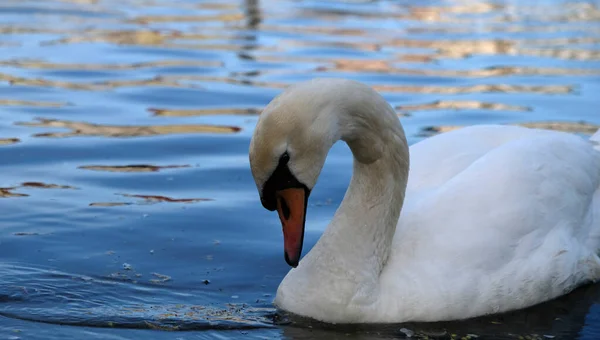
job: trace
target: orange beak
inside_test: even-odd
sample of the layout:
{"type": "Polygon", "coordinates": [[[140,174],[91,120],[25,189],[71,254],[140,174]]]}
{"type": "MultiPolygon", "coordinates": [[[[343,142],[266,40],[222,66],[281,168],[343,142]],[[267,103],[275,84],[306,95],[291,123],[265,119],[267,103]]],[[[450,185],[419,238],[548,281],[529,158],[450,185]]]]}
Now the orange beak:
{"type": "Polygon", "coordinates": [[[277,204],[277,209],[280,220],[282,224],[284,239],[284,249],[285,259],[288,264],[294,268],[298,265],[300,258],[303,244],[305,220],[306,208],[306,194],[304,189],[300,188],[288,188],[276,192],[277,204]]]}

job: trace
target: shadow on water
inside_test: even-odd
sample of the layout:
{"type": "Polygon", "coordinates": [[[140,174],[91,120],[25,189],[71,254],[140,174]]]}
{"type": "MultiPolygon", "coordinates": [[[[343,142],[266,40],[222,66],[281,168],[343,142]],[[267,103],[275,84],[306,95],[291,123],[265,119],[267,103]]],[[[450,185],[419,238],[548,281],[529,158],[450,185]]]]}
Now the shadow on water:
{"type": "MultiPolygon", "coordinates": [[[[0,213],[0,339],[191,339],[208,338],[373,339],[411,338],[428,339],[600,339],[600,285],[589,285],[558,299],[521,311],[470,320],[427,324],[379,325],[327,325],[276,311],[271,303],[278,285],[288,269],[282,257],[280,228],[276,216],[262,209],[248,168],[248,142],[262,108],[286,86],[309,78],[325,76],[353,78],[375,87],[396,108],[411,144],[435,134],[475,124],[510,124],[590,135],[599,128],[598,103],[600,64],[600,6],[594,1],[551,0],[542,2],[490,1],[300,1],[286,0],[164,1],[142,0],[5,0],[0,2],[0,213]]],[[[349,151],[342,145],[333,148],[309,203],[306,251],[315,243],[343,197],[352,166],[349,151]]]]}

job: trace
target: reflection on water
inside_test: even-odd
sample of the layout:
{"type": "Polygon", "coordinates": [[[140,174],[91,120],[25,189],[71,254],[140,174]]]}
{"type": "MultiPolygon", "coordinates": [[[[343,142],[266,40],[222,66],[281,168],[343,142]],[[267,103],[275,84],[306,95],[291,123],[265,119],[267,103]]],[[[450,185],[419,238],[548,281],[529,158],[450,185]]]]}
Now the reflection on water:
{"type": "Polygon", "coordinates": [[[240,127],[230,126],[222,126],[198,124],[153,126],[119,126],[92,124],[83,122],[63,121],[48,119],[38,119],[38,122],[18,122],[14,124],[18,125],[32,127],[40,127],[61,128],[70,129],[70,132],[37,133],[32,136],[37,137],[45,137],[60,138],[80,136],[128,137],[151,136],[155,135],[174,134],[209,133],[234,133],[240,131],[240,127]]]}
{"type": "MultiPolygon", "coordinates": [[[[511,124],[588,135],[600,127],[598,113],[600,62],[600,4],[594,1],[554,0],[540,2],[494,1],[333,1],[251,0],[202,1],[122,0],[5,0],[0,3],[0,195],[3,213],[0,217],[0,334],[26,339],[125,339],[136,338],[173,339],[172,333],[156,330],[195,330],[175,336],[182,339],[213,338],[376,339],[405,338],[488,339],[600,338],[599,286],[589,286],[560,299],[527,310],[469,321],[428,324],[360,326],[324,325],[274,311],[271,302],[277,287],[288,269],[281,257],[281,237],[276,218],[261,208],[248,167],[247,153],[250,136],[262,108],[286,86],[315,76],[347,77],[365,82],[382,93],[399,114],[410,142],[472,124],[511,124]]],[[[348,149],[335,147],[311,198],[306,249],[313,245],[342,198],[352,170],[348,149]]]]}
{"type": "Polygon", "coordinates": [[[506,111],[515,111],[519,112],[532,111],[530,107],[503,104],[499,103],[495,103],[472,101],[447,101],[444,100],[440,101],[436,101],[431,103],[412,105],[400,105],[396,107],[396,110],[409,111],[436,110],[483,110],[506,111]]]}
{"type": "MultiPolygon", "coordinates": [[[[566,122],[530,122],[528,123],[524,123],[512,124],[515,125],[531,128],[551,130],[580,134],[591,135],[600,129],[600,125],[577,122],[572,123],[566,122]]],[[[463,126],[432,126],[428,127],[424,127],[422,131],[423,136],[429,136],[454,130],[460,129],[463,126]]]]}
{"type": "Polygon", "coordinates": [[[145,202],[150,203],[164,202],[177,203],[190,203],[204,201],[209,201],[212,199],[202,198],[173,198],[164,196],[156,195],[139,195],[123,194],[122,196],[126,197],[137,198],[143,199],[145,202]]]}
{"type": "Polygon", "coordinates": [[[0,147],[1,145],[5,145],[14,144],[19,142],[21,141],[17,138],[0,138],[0,147]]]}
{"type": "MultiPolygon", "coordinates": [[[[6,60],[0,62],[0,66],[7,66],[28,69],[43,69],[66,70],[131,70],[147,68],[174,67],[220,67],[223,63],[212,61],[204,61],[200,60],[196,61],[188,60],[162,60],[149,62],[129,63],[92,64],[88,63],[53,63],[41,60],[6,60]]],[[[10,101],[17,103],[32,103],[32,106],[37,106],[39,102],[10,101]]],[[[56,103],[51,103],[47,105],[61,105],[56,103]]],[[[0,101],[3,105],[5,101],[0,101]]],[[[45,103],[41,103],[43,106],[45,103]]]]}
{"type": "Polygon", "coordinates": [[[221,115],[257,115],[260,113],[260,109],[256,108],[228,108],[206,109],[188,109],[190,110],[182,109],[157,109],[151,108],[147,110],[157,116],[169,116],[174,117],[181,116],[179,117],[192,116],[221,115]]]}

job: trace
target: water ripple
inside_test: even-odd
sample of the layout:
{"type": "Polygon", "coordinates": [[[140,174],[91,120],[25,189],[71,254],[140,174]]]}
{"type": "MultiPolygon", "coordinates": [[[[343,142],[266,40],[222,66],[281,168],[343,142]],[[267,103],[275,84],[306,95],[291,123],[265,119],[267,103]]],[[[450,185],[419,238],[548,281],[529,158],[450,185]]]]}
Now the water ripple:
{"type": "MultiPolygon", "coordinates": [[[[588,135],[599,129],[598,102],[600,66],[600,6],[597,1],[555,0],[529,2],[448,0],[412,1],[176,0],[3,0],[0,4],[0,203],[0,335],[45,340],[69,338],[111,339],[174,338],[166,330],[203,330],[178,334],[180,338],[282,337],[300,339],[384,339],[405,337],[407,329],[417,338],[461,338],[474,334],[484,338],[599,338],[598,286],[591,286],[564,298],[528,310],[491,318],[450,323],[352,327],[323,325],[276,312],[271,304],[278,285],[288,269],[281,256],[281,231],[276,218],[261,208],[249,169],[247,152],[250,137],[263,107],[287,86],[314,77],[345,77],[367,83],[382,93],[399,115],[410,143],[468,125],[494,123],[548,129],[588,135]]],[[[306,249],[314,244],[341,200],[351,175],[352,161],[347,147],[334,146],[311,198],[311,213],[307,218],[306,249]]]]}

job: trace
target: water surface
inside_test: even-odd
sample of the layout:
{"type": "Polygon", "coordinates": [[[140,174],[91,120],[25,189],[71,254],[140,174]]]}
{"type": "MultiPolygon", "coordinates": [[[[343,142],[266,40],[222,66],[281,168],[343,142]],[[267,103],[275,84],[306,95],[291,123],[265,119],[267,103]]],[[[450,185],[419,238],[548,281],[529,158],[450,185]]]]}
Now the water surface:
{"type": "MultiPolygon", "coordinates": [[[[278,314],[271,304],[277,286],[288,270],[283,258],[278,218],[261,207],[249,169],[247,155],[249,140],[261,109],[288,84],[319,76],[347,77],[373,85],[397,110],[411,144],[431,135],[466,125],[487,123],[516,124],[590,134],[600,125],[600,3],[596,1],[476,1],[472,0],[380,1],[2,0],[0,10],[0,260],[0,339],[211,339],[218,338],[373,339],[401,338],[413,331],[413,337],[509,339],[529,338],[592,339],[600,338],[600,287],[588,286],[557,300],[523,311],[462,322],[377,326],[330,326],[278,314]]],[[[332,149],[319,183],[310,199],[305,252],[315,243],[341,199],[351,174],[351,154],[342,143],[332,149]]]]}

